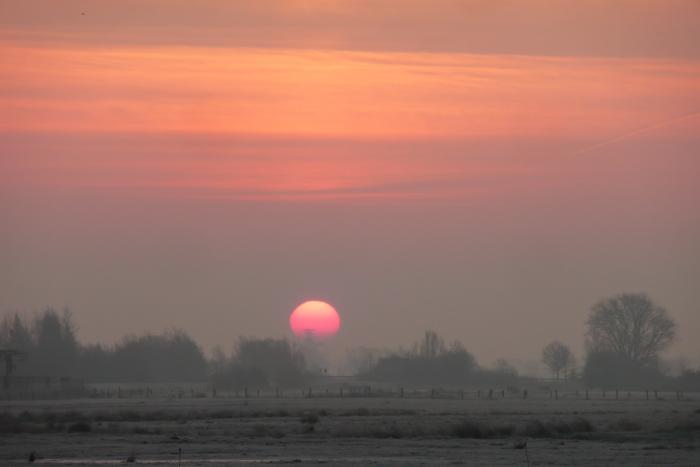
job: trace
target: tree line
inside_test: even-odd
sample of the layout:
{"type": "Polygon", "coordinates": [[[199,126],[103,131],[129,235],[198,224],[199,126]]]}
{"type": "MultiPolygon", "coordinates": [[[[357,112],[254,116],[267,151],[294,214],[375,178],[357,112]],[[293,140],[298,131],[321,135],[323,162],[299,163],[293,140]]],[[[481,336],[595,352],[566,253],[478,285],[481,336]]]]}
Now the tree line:
{"type": "Polygon", "coordinates": [[[700,371],[687,370],[673,382],[663,370],[661,355],[673,342],[676,336],[677,325],[665,308],[657,304],[645,293],[633,294],[620,294],[601,300],[591,308],[586,324],[585,344],[586,350],[585,360],[579,374],[575,357],[569,347],[559,341],[554,341],[545,346],[542,352],[542,361],[558,380],[563,373],[568,379],[581,379],[588,387],[613,388],[636,388],[671,384],[700,387],[700,371]]]}
{"type": "Polygon", "coordinates": [[[438,334],[431,330],[427,330],[421,338],[413,344],[409,350],[391,352],[378,358],[365,366],[359,375],[367,379],[419,386],[437,384],[452,385],[489,384],[503,386],[514,384],[518,377],[516,370],[503,361],[493,369],[480,367],[475,358],[464,346],[459,340],[448,344],[438,334]]]}
{"type": "Polygon", "coordinates": [[[0,348],[8,348],[22,351],[24,358],[18,364],[14,374],[18,376],[53,377],[72,377],[94,382],[204,381],[208,376],[207,361],[200,347],[183,331],[175,330],[156,335],[127,336],[115,345],[110,347],[97,344],[84,345],[79,342],[70,310],[60,312],[52,309],[47,309],[30,319],[17,314],[5,316],[0,323],[0,348]]]}
{"type": "MultiPolygon", "coordinates": [[[[210,381],[222,389],[280,387],[298,387],[319,374],[310,370],[303,348],[285,339],[240,338],[228,356],[218,346],[208,359],[199,345],[183,330],[173,330],[159,334],[129,335],[113,346],[79,343],[71,312],[48,309],[30,318],[18,314],[6,315],[0,322],[0,347],[22,351],[27,358],[17,366],[16,376],[69,376],[92,382],[155,382],[210,381]]],[[[664,383],[700,388],[700,371],[687,371],[673,381],[664,373],[660,356],[672,343],[676,335],[676,324],[666,309],[656,304],[646,294],[620,294],[600,301],[591,308],[586,325],[586,353],[581,367],[568,346],[558,340],[549,343],[542,349],[542,360],[555,378],[581,382],[588,387],[624,389],[658,387],[664,383]]],[[[503,358],[492,368],[481,367],[460,341],[448,343],[435,332],[429,330],[406,350],[383,352],[356,351],[351,355],[355,361],[355,374],[365,379],[413,385],[488,385],[513,388],[526,380],[503,358]]]]}

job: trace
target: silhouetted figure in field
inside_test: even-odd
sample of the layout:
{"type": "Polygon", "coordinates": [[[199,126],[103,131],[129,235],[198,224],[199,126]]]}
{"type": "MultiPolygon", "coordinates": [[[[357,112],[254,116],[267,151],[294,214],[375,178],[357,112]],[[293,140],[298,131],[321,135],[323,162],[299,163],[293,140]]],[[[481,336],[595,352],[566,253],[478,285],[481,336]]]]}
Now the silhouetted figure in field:
{"type": "Polygon", "coordinates": [[[28,457],[28,461],[29,463],[33,463],[36,459],[36,455],[34,451],[31,451],[28,457]]]}

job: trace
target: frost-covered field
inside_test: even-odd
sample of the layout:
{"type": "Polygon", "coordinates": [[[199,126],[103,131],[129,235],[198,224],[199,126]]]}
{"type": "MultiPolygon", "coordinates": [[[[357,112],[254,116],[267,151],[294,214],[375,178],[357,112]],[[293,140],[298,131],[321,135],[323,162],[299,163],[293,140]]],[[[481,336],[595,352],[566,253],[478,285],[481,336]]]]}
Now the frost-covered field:
{"type": "Polygon", "coordinates": [[[689,395],[687,400],[557,400],[545,399],[467,400],[355,398],[215,399],[93,399],[46,401],[0,401],[0,465],[23,465],[34,451],[37,465],[97,465],[122,463],[132,454],[138,464],[175,465],[192,466],[279,463],[347,465],[442,465],[453,464],[480,465],[536,465],[671,465],[700,466],[700,401],[697,395],[689,395]]]}

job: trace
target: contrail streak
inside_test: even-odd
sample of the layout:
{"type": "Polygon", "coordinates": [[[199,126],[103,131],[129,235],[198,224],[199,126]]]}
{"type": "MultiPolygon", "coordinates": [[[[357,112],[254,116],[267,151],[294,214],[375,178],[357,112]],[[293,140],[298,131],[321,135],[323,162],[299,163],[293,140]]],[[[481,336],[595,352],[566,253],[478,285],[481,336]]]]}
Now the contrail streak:
{"type": "Polygon", "coordinates": [[[631,137],[657,129],[671,125],[680,121],[686,120],[700,115],[700,112],[696,111],[691,113],[676,117],[641,128],[602,142],[598,143],[575,152],[574,155],[579,155],[593,151],[616,143],[627,139],[631,137]]]}

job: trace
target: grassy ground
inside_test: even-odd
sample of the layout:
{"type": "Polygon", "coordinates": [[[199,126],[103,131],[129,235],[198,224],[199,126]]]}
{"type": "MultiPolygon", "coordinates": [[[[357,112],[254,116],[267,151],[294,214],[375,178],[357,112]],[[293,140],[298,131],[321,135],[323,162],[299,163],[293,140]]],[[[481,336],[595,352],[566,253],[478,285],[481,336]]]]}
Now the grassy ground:
{"type": "Polygon", "coordinates": [[[465,400],[354,398],[220,399],[97,399],[46,401],[4,401],[0,403],[0,465],[24,464],[30,452],[35,451],[39,465],[97,465],[122,462],[132,453],[138,462],[154,465],[177,465],[180,455],[183,465],[278,463],[349,465],[405,465],[409,464],[524,465],[542,465],[700,465],[700,402],[693,400],[553,400],[547,399],[465,400]]]}

